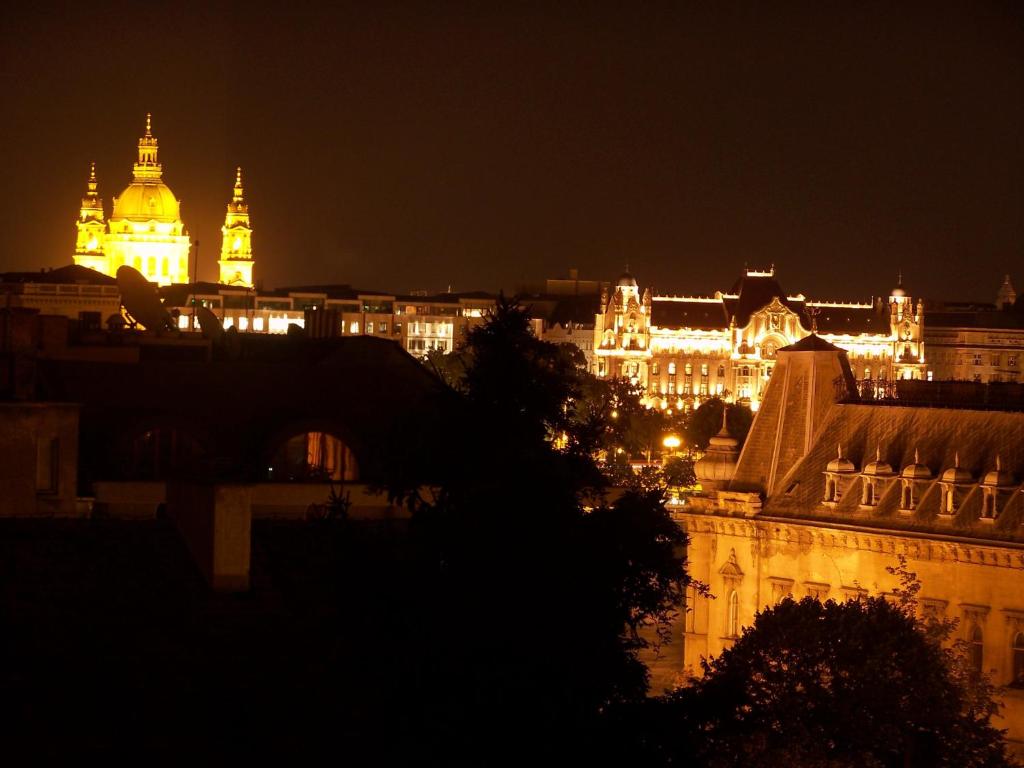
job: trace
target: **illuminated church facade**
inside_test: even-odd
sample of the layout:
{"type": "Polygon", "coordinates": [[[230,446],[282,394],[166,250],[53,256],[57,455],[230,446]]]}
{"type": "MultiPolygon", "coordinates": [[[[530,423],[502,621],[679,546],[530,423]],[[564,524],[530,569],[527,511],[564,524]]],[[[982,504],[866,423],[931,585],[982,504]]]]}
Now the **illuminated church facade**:
{"type": "Polygon", "coordinates": [[[810,301],[801,294],[788,295],[776,280],[774,270],[747,270],[728,293],[716,292],[712,297],[655,295],[651,289],[641,291],[635,278],[627,271],[610,291],[603,291],[594,329],[595,372],[600,376],[627,378],[644,388],[648,404],[665,409],[684,409],[715,395],[746,403],[757,410],[775,366],[776,351],[809,336],[814,329],[820,337],[846,350],[857,378],[877,382],[926,378],[923,336],[923,302],[915,302],[900,285],[889,296],[865,303],[810,301]]]}
{"type": "MultiPolygon", "coordinates": [[[[74,259],[77,264],[114,277],[122,264],[135,268],[150,281],[159,285],[190,282],[191,240],[181,216],[181,203],[163,180],[163,167],[159,160],[158,141],[152,132],[151,116],[147,113],[145,135],[138,140],[138,159],[134,165],[132,181],[113,201],[112,213],[107,220],[99,193],[95,165],[91,169],[77,224],[77,236],[74,259]]],[[[220,264],[221,283],[252,287],[253,259],[248,207],[244,199],[239,167],[222,234],[223,240],[220,264]]]]}

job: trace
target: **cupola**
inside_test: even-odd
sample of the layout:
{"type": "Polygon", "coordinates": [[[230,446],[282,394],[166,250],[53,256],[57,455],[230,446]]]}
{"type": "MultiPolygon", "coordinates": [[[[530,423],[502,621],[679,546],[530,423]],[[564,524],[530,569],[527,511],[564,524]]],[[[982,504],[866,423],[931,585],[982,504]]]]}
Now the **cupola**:
{"type": "Polygon", "coordinates": [[[928,480],[932,479],[932,471],[925,465],[920,463],[919,452],[915,448],[914,463],[906,466],[901,472],[901,477],[905,479],[916,480],[928,480]]]}

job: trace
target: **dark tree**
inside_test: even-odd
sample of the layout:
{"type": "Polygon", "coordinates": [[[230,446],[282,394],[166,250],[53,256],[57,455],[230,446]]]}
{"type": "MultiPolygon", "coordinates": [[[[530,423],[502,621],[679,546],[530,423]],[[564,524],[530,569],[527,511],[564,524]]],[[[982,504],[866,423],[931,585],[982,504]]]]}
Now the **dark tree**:
{"type": "Polygon", "coordinates": [[[749,407],[739,404],[727,404],[716,396],[706,401],[690,415],[686,428],[686,438],[689,446],[702,451],[706,449],[711,438],[720,431],[722,424],[722,408],[727,407],[727,424],[730,432],[742,448],[753,419],[753,414],[749,407]]]}
{"type": "Polygon", "coordinates": [[[892,602],[876,597],[846,602],[787,599],[757,615],[753,626],[730,648],[704,666],[704,678],[650,706],[634,725],[648,731],[643,743],[650,764],[698,764],[710,766],[1009,766],[1001,734],[988,721],[995,710],[989,690],[969,683],[958,646],[943,647],[953,624],[923,622],[915,618],[913,600],[892,602]]]}
{"type": "Polygon", "coordinates": [[[550,742],[576,748],[611,703],[641,700],[647,691],[647,673],[637,654],[645,646],[639,628],[669,621],[687,583],[683,555],[684,535],[665,510],[660,491],[629,490],[612,502],[605,495],[606,483],[591,450],[616,429],[611,412],[581,395],[590,381],[575,351],[539,340],[532,333],[526,313],[513,302],[502,299],[487,322],[471,331],[459,353],[466,370],[457,380],[444,421],[466,448],[451,458],[434,489],[392,488],[410,507],[419,575],[410,587],[420,595],[421,613],[414,631],[419,648],[414,695],[428,702],[423,716],[431,731],[452,744],[502,745],[504,750],[529,750],[550,742]]]}

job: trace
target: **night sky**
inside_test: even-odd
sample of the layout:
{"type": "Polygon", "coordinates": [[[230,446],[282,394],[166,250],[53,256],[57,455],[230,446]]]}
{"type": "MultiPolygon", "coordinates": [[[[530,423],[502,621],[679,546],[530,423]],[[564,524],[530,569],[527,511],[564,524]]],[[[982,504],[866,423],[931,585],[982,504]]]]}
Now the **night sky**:
{"type": "Polygon", "coordinates": [[[96,160],[108,216],[112,197],[128,184],[146,111],[152,111],[166,181],[182,202],[185,225],[201,243],[201,278],[214,279],[224,213],[236,163],[243,166],[255,234],[256,272],[266,287],[335,281],[388,290],[507,288],[579,267],[583,277],[614,278],[628,261],[641,284],[674,294],[727,289],[743,267],[775,264],[784,287],[818,298],[863,298],[890,290],[900,267],[913,294],[991,300],[1006,271],[1024,290],[1024,3],[816,3],[595,4],[361,4],[324,8],[289,2],[287,16],[269,16],[258,3],[217,5],[80,2],[64,7],[25,4],[0,20],[1,271],[69,264],[89,161],[96,160]]]}

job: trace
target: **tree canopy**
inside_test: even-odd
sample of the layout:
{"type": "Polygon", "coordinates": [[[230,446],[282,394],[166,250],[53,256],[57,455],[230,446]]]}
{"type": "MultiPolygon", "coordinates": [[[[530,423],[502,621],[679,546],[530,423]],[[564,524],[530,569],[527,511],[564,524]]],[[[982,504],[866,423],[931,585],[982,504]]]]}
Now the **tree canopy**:
{"type": "Polygon", "coordinates": [[[617,421],[644,416],[625,395],[601,402],[576,350],[540,340],[532,333],[527,314],[514,302],[501,298],[491,318],[469,332],[456,360],[443,364],[453,388],[445,421],[463,439],[467,450],[451,460],[433,491],[394,485],[391,492],[410,507],[420,575],[414,586],[430,609],[417,632],[430,672],[418,672],[445,690],[444,707],[430,709],[433,730],[466,731],[488,743],[538,744],[542,741],[575,742],[611,703],[640,700],[647,690],[647,673],[637,654],[647,643],[641,627],[662,625],[672,617],[688,583],[684,565],[685,533],[668,517],[660,490],[635,487],[613,497],[593,454],[620,439],[617,421]]]}
{"type": "Polygon", "coordinates": [[[962,647],[948,642],[955,622],[917,619],[915,593],[910,577],[894,601],[872,596],[846,602],[786,599],[760,613],[733,646],[704,665],[704,676],[645,709],[645,748],[649,764],[696,763],[709,766],[905,766],[1009,766],[1001,733],[989,723],[995,709],[987,682],[968,676],[962,647]]]}

